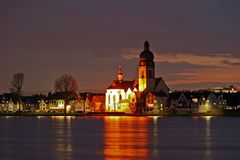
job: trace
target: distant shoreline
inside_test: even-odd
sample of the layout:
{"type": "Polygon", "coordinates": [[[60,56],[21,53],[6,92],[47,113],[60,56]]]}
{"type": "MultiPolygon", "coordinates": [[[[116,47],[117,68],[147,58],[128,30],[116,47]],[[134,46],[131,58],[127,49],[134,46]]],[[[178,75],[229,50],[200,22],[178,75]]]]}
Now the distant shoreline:
{"type": "Polygon", "coordinates": [[[23,117],[36,116],[74,116],[78,117],[97,116],[134,116],[138,117],[149,116],[170,116],[168,117],[174,116],[178,117],[197,116],[239,116],[240,118],[240,113],[238,112],[221,113],[215,114],[187,114],[183,115],[171,114],[158,114],[142,113],[134,114],[130,113],[118,112],[100,112],[94,113],[96,112],[82,113],[65,113],[67,114],[61,113],[53,113],[35,112],[2,112],[1,114],[0,112],[0,117],[9,116],[23,117]]]}

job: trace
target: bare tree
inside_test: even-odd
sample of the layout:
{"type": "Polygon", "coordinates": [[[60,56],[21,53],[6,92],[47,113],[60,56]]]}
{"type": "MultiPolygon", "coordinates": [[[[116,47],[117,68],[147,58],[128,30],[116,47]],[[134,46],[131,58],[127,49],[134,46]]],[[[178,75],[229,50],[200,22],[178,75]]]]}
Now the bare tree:
{"type": "Polygon", "coordinates": [[[19,112],[20,110],[21,97],[23,93],[22,88],[23,83],[24,79],[24,73],[20,72],[19,73],[15,73],[13,76],[13,78],[10,84],[10,92],[13,93],[17,100],[19,104],[19,112]]]}
{"type": "Polygon", "coordinates": [[[65,96],[64,113],[66,113],[66,107],[69,103],[70,99],[75,93],[76,92],[78,87],[77,88],[77,83],[73,76],[72,75],[64,74],[55,81],[55,91],[58,92],[65,92],[66,96],[65,96]]]}

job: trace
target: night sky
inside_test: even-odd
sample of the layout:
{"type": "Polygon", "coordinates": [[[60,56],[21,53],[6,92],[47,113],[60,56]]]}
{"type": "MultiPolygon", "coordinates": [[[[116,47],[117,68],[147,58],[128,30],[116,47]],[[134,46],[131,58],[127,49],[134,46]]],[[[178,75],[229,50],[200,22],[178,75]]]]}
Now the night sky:
{"type": "Polygon", "coordinates": [[[137,78],[138,55],[143,50],[143,44],[146,39],[150,42],[151,50],[155,53],[156,77],[162,76],[171,89],[192,89],[225,86],[232,84],[239,85],[240,77],[240,15],[240,0],[158,0],[154,1],[148,0],[67,0],[0,0],[0,93],[8,91],[10,82],[14,73],[22,71],[25,75],[23,90],[25,94],[44,93],[53,90],[55,80],[63,74],[72,74],[78,82],[79,91],[103,91],[117,76],[118,65],[122,65],[124,79],[132,80],[137,78]]]}

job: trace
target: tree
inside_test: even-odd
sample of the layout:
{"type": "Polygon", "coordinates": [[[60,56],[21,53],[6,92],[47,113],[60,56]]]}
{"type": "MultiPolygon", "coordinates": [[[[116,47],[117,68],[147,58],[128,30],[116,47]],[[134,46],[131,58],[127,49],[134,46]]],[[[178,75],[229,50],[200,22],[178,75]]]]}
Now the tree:
{"type": "Polygon", "coordinates": [[[65,92],[66,96],[65,97],[64,109],[64,113],[66,113],[66,107],[69,103],[70,99],[75,93],[76,92],[78,87],[77,88],[77,83],[73,76],[72,75],[64,74],[55,81],[55,91],[58,92],[65,92]]]}
{"type": "Polygon", "coordinates": [[[19,104],[19,112],[20,110],[21,97],[23,93],[22,88],[23,83],[24,79],[24,74],[21,72],[17,73],[16,72],[13,76],[13,78],[10,84],[10,92],[13,93],[13,94],[16,98],[19,104]]]}

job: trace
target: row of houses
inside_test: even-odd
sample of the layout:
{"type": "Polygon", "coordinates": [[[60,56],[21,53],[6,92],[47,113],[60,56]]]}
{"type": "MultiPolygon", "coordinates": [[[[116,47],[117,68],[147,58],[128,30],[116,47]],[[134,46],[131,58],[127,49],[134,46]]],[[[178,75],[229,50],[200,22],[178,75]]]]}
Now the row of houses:
{"type": "MultiPolygon", "coordinates": [[[[216,113],[223,109],[227,110],[240,109],[240,93],[218,93],[207,91],[200,91],[190,92],[184,91],[182,92],[178,91],[172,92],[167,96],[163,93],[159,92],[150,92],[146,95],[145,104],[145,108],[144,112],[151,113],[171,113],[179,115],[187,114],[210,113],[216,113]]],[[[64,112],[65,103],[66,97],[69,93],[60,92],[46,95],[41,95],[25,96],[18,98],[13,94],[9,93],[5,93],[0,96],[0,112],[16,112],[20,111],[29,112],[64,112]]],[[[74,93],[69,98],[69,102],[66,106],[67,112],[109,112],[109,111],[105,104],[106,97],[104,93],[80,93],[78,94],[74,93]]],[[[130,112],[133,108],[129,108],[130,112]]]]}
{"type": "Polygon", "coordinates": [[[100,112],[104,111],[105,107],[105,94],[99,93],[81,93],[77,94],[75,93],[70,95],[69,97],[69,93],[63,92],[57,92],[55,93],[49,93],[48,96],[44,95],[23,96],[19,98],[13,94],[11,93],[5,93],[1,95],[0,96],[0,111],[3,112],[16,112],[20,111],[29,112],[64,112],[64,109],[66,101],[66,97],[68,97],[69,98],[68,103],[66,107],[67,112],[100,112]]]}
{"type": "Polygon", "coordinates": [[[170,95],[169,99],[170,101],[169,110],[172,110],[173,113],[178,114],[187,114],[206,113],[218,113],[222,110],[228,110],[239,109],[240,107],[240,94],[239,92],[235,93],[218,93],[207,91],[198,91],[196,92],[172,92],[170,95]]]}

